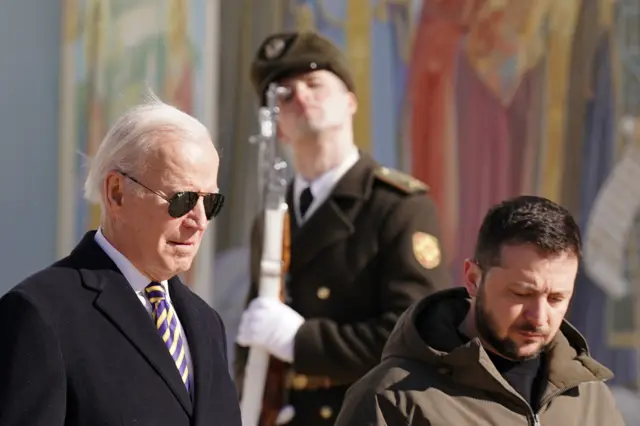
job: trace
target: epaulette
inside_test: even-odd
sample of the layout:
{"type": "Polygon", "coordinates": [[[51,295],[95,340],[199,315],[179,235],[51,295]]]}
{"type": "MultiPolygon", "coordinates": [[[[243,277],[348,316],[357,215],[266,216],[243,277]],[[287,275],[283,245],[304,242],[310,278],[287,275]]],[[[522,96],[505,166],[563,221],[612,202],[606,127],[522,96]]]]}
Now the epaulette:
{"type": "Polygon", "coordinates": [[[378,167],[374,173],[376,178],[406,193],[411,193],[428,192],[430,189],[428,185],[408,174],[386,167],[378,167]]]}

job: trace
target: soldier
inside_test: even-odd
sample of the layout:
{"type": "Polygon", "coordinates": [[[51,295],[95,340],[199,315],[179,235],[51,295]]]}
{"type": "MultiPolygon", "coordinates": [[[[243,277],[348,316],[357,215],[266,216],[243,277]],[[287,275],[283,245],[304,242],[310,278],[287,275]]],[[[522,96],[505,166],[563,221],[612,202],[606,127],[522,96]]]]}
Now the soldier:
{"type": "MultiPolygon", "coordinates": [[[[286,378],[287,401],[294,414],[288,425],[333,425],[340,409],[347,388],[379,362],[384,345],[399,316],[414,302],[435,291],[450,286],[441,251],[436,208],[426,185],[410,176],[380,165],[354,144],[352,123],[357,107],[354,82],[342,53],[329,41],[314,32],[274,34],[262,43],[252,64],[251,79],[262,102],[268,85],[274,81],[290,90],[290,95],[281,100],[278,126],[281,140],[290,146],[296,174],[289,186],[287,199],[289,207],[291,236],[290,268],[286,282],[287,303],[257,297],[262,241],[262,219],[256,220],[252,233],[252,285],[248,297],[248,306],[241,319],[237,340],[238,345],[261,347],[289,366],[286,378]]],[[[241,386],[247,352],[239,349],[236,364],[236,382],[241,386]]]]}

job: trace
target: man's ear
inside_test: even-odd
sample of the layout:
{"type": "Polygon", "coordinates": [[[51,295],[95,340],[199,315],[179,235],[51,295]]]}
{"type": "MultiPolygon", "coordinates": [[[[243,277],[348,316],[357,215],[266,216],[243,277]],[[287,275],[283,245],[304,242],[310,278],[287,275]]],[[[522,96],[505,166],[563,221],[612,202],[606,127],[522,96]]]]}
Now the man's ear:
{"type": "Polygon", "coordinates": [[[357,98],[353,92],[348,92],[349,98],[349,110],[352,116],[357,112],[358,107],[358,103],[357,98]]]}
{"type": "Polygon", "coordinates": [[[482,277],[482,271],[475,261],[470,259],[466,259],[464,263],[464,283],[469,295],[472,297],[476,296],[482,277]]]}
{"type": "Polygon", "coordinates": [[[104,190],[105,206],[111,215],[117,214],[122,208],[125,189],[124,175],[111,170],[107,175],[104,181],[104,190]]]}

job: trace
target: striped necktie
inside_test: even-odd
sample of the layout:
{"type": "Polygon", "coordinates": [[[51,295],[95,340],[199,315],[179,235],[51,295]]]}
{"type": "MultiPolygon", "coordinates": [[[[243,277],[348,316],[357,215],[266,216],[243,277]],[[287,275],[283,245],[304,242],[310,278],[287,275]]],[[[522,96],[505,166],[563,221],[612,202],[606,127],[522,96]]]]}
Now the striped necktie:
{"type": "Polygon", "coordinates": [[[153,319],[157,328],[175,363],[188,392],[190,388],[189,383],[189,371],[185,354],[184,341],[179,327],[174,309],[167,301],[164,287],[160,284],[156,282],[151,282],[145,289],[148,298],[153,307],[153,319]]]}

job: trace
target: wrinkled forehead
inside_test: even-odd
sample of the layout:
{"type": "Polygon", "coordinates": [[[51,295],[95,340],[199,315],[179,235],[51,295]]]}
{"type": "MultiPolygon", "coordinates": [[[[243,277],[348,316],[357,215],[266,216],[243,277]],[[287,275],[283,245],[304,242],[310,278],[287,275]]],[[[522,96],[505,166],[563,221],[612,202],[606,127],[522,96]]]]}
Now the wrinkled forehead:
{"type": "Polygon", "coordinates": [[[500,261],[498,265],[491,268],[487,276],[504,285],[517,285],[538,291],[571,291],[574,286],[578,268],[578,258],[572,251],[566,251],[550,254],[542,252],[533,246],[505,246],[501,251],[500,261]]]}
{"type": "Polygon", "coordinates": [[[192,190],[200,192],[217,192],[218,188],[217,179],[219,167],[219,156],[212,142],[208,140],[195,140],[168,141],[149,153],[148,167],[146,171],[148,178],[153,179],[166,186],[178,190],[192,190]]]}

